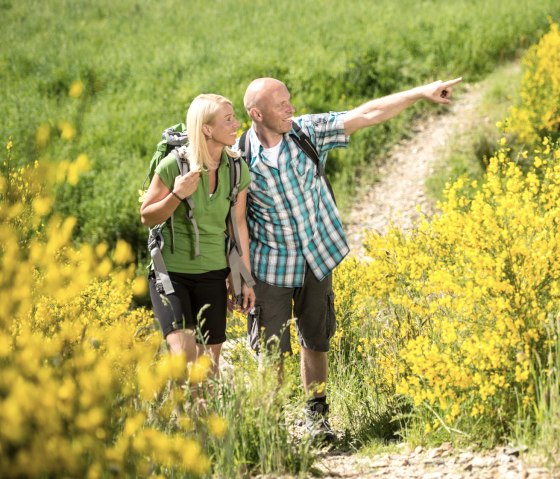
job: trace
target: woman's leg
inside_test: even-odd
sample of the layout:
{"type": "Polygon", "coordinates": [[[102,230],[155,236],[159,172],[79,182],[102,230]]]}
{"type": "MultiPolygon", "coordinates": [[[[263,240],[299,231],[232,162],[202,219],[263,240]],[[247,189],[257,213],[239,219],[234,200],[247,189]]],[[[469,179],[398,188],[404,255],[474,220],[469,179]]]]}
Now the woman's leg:
{"type": "MultiPolygon", "coordinates": [[[[187,364],[196,361],[197,355],[195,328],[195,321],[191,313],[192,308],[188,286],[185,282],[183,275],[175,273],[170,273],[170,275],[175,292],[168,295],[162,295],[156,289],[154,276],[150,275],[149,280],[150,294],[155,315],[160,325],[171,354],[183,356],[187,364]]],[[[187,377],[185,374],[185,382],[187,377]]]]}
{"type": "Polygon", "coordinates": [[[195,333],[193,329],[182,329],[171,332],[167,336],[166,341],[172,354],[183,354],[187,363],[191,363],[195,361],[197,357],[197,351],[195,333]]]}
{"type": "Polygon", "coordinates": [[[223,343],[218,344],[209,344],[207,345],[197,344],[197,356],[200,356],[204,354],[209,354],[212,360],[211,376],[219,376],[219,363],[221,351],[223,343]]]}
{"type": "Polygon", "coordinates": [[[191,298],[193,307],[192,315],[200,318],[199,323],[200,330],[202,334],[202,342],[205,344],[198,344],[198,355],[208,354],[213,361],[211,374],[215,376],[219,375],[219,362],[222,346],[226,339],[227,290],[225,281],[228,273],[227,269],[222,270],[212,271],[198,276],[194,289],[194,293],[191,298]]]}

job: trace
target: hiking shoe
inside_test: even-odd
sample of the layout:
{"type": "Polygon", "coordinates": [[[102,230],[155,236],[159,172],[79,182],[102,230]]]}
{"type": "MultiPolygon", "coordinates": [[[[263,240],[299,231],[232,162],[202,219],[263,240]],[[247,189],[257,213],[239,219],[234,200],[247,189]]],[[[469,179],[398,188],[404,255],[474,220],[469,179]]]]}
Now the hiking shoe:
{"type": "Polygon", "coordinates": [[[329,405],[325,403],[314,403],[307,406],[306,415],[305,428],[308,432],[314,444],[321,445],[325,445],[330,444],[336,440],[336,436],[331,427],[328,420],[329,405]]]}

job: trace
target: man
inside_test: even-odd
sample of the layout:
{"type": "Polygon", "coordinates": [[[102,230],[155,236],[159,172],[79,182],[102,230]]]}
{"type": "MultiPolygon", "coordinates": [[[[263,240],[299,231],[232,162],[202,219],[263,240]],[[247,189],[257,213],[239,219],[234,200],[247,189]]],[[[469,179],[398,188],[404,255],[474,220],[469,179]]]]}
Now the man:
{"type": "Polygon", "coordinates": [[[255,287],[256,301],[254,310],[249,316],[249,334],[252,347],[258,346],[260,331],[269,345],[271,338],[278,338],[281,353],[291,353],[287,322],[294,316],[301,349],[301,377],[306,394],[310,397],[307,407],[307,424],[313,437],[328,441],[335,438],[327,419],[326,385],[328,368],[327,357],[330,339],[334,333],[336,325],[334,313],[331,272],[347,254],[349,250],[338,211],[323,176],[317,173],[317,168],[293,139],[293,120],[310,139],[320,156],[320,163],[324,165],[329,149],[348,146],[349,135],[360,129],[386,121],[421,99],[448,105],[452,89],[462,78],[443,82],[439,81],[370,101],[348,112],[316,114],[293,118],[294,110],[288,89],[281,81],[271,78],[261,78],[253,81],[246,90],[243,103],[253,123],[242,146],[251,170],[252,182],[249,188],[247,213],[251,240],[250,248],[253,272],[257,283],[255,287]]]}

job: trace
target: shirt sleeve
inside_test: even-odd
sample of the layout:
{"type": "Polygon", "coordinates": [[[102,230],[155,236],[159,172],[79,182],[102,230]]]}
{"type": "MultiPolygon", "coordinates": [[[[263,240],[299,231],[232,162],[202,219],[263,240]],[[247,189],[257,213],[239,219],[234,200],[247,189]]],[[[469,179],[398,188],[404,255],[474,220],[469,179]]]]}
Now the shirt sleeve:
{"type": "Polygon", "coordinates": [[[247,162],[242,159],[241,162],[241,177],[239,189],[240,191],[248,187],[251,181],[250,171],[247,162]]]}
{"type": "Polygon", "coordinates": [[[349,143],[349,136],[346,136],[344,126],[344,116],[346,112],[332,112],[319,114],[306,115],[300,116],[300,125],[310,138],[315,145],[319,154],[321,155],[334,148],[347,147],[349,143]]]}
{"type": "Polygon", "coordinates": [[[169,154],[156,166],[155,172],[170,191],[173,189],[175,179],[179,174],[179,168],[175,157],[173,154],[169,154]]]}

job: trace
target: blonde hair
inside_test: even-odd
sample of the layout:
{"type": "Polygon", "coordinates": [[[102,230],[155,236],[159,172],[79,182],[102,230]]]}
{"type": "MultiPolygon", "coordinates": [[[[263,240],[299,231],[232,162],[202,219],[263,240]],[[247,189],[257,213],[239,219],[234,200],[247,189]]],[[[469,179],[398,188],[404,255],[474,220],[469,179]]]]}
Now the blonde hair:
{"type": "MultiPolygon", "coordinates": [[[[186,125],[189,144],[187,151],[190,171],[201,171],[206,170],[211,161],[207,143],[207,139],[202,130],[203,125],[213,123],[217,113],[222,105],[227,104],[233,106],[232,102],[228,99],[220,95],[214,94],[202,94],[195,97],[188,109],[186,116],[186,125]]],[[[229,156],[237,156],[237,154],[228,147],[223,148],[229,156]]]]}

